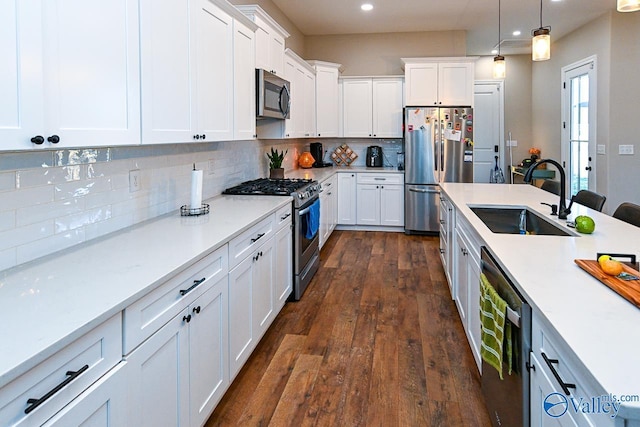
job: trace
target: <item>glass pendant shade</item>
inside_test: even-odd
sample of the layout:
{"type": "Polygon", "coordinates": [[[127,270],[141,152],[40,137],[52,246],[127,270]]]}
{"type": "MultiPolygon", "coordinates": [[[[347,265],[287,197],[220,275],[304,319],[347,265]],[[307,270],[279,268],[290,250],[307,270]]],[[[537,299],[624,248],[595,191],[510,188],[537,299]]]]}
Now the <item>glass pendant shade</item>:
{"type": "Polygon", "coordinates": [[[629,12],[640,11],[640,0],[617,0],[617,11],[620,12],[629,12]]]}
{"type": "Polygon", "coordinates": [[[533,32],[532,47],[532,61],[542,61],[550,59],[550,30],[546,28],[539,28],[533,32]]]}
{"type": "Polygon", "coordinates": [[[506,64],[504,56],[503,56],[498,55],[494,57],[493,70],[493,78],[498,79],[504,79],[506,76],[506,64]]]}

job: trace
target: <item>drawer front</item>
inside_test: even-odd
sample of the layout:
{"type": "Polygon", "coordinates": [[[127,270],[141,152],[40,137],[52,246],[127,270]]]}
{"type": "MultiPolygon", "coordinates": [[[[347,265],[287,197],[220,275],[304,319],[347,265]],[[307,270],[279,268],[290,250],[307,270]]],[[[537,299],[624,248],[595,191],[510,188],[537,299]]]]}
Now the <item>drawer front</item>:
{"type": "Polygon", "coordinates": [[[228,247],[225,245],[168,281],[128,307],[124,311],[124,355],[129,353],[181,311],[220,278],[228,273],[228,247]]]}
{"type": "Polygon", "coordinates": [[[291,204],[287,204],[287,205],[283,207],[276,211],[275,215],[276,227],[279,230],[284,226],[291,223],[292,219],[292,212],[293,208],[291,204]]]}
{"type": "Polygon", "coordinates": [[[26,373],[0,389],[0,425],[23,426],[40,425],[60,410],[117,364],[122,358],[122,320],[121,313],[118,314],[56,353],[26,373]],[[29,404],[28,399],[35,399],[40,401],[29,404]]]}
{"type": "Polygon", "coordinates": [[[276,221],[276,217],[274,213],[248,229],[244,232],[229,242],[229,269],[233,268],[241,262],[245,258],[256,248],[274,235],[274,225],[276,221]]]}
{"type": "Polygon", "coordinates": [[[388,184],[404,184],[404,175],[395,173],[357,173],[357,184],[382,184],[380,185],[388,184]]]}

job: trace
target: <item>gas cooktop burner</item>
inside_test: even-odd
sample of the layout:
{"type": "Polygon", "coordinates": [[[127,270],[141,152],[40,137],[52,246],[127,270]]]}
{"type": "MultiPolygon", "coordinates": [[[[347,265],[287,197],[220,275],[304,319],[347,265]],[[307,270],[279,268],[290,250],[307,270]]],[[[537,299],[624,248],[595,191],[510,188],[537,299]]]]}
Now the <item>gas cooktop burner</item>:
{"type": "Polygon", "coordinates": [[[307,186],[314,181],[310,179],[276,179],[263,178],[254,180],[247,181],[238,185],[225,190],[222,194],[243,195],[291,195],[298,190],[307,186]]]}

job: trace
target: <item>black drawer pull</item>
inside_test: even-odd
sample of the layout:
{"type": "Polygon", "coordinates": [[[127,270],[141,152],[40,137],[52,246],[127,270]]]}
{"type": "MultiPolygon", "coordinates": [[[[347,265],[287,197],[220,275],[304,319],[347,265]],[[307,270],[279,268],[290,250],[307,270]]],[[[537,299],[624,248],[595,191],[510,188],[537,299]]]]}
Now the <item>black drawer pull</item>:
{"type": "Polygon", "coordinates": [[[183,296],[190,292],[206,280],[206,279],[204,276],[202,279],[198,280],[194,280],[193,285],[188,288],[188,289],[179,291],[181,295],[182,296],[183,296]]]}
{"type": "Polygon", "coordinates": [[[183,322],[189,323],[191,319],[191,315],[189,314],[190,315],[183,316],[183,322]]]}
{"type": "Polygon", "coordinates": [[[559,363],[559,359],[549,359],[543,351],[541,354],[543,358],[547,364],[555,378],[556,379],[567,396],[571,395],[570,394],[569,388],[575,389],[577,385],[570,383],[565,383],[562,379],[557,371],[553,365],[559,363]]]}
{"type": "Polygon", "coordinates": [[[201,310],[201,306],[196,306],[198,307],[194,307],[192,311],[194,312],[192,313],[199,314],[201,310]]]}
{"type": "Polygon", "coordinates": [[[265,233],[262,233],[258,234],[256,238],[252,238],[251,241],[251,243],[255,243],[257,241],[265,235],[265,233]]]}
{"type": "Polygon", "coordinates": [[[29,414],[31,412],[67,385],[74,380],[89,368],[89,365],[85,364],[83,367],[76,371],[66,371],[67,378],[47,393],[42,397],[38,399],[31,398],[26,401],[29,406],[24,410],[25,414],[29,414]]]}
{"type": "Polygon", "coordinates": [[[287,213],[287,214],[281,217],[280,216],[280,221],[282,221],[286,219],[291,216],[291,213],[287,213]]]}

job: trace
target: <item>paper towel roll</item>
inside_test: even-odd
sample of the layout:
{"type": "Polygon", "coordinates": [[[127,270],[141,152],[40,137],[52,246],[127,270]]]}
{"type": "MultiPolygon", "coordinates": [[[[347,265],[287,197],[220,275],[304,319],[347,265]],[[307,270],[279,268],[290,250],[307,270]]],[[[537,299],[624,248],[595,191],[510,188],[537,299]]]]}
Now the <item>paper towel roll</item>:
{"type": "Polygon", "coordinates": [[[191,178],[191,194],[190,209],[197,209],[201,208],[202,204],[202,197],[203,175],[203,170],[196,170],[195,167],[192,171],[191,178]]]}

